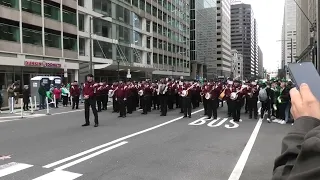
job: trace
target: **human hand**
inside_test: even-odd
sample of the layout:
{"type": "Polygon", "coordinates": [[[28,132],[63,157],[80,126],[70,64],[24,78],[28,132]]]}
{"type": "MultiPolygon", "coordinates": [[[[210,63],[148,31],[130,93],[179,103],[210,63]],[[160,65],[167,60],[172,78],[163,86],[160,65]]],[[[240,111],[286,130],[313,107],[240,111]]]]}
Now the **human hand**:
{"type": "Polygon", "coordinates": [[[295,88],[290,89],[291,103],[292,103],[291,110],[294,120],[295,120],[303,116],[307,116],[319,119],[320,121],[320,103],[311,91],[308,85],[303,83],[300,87],[300,92],[295,88]]]}

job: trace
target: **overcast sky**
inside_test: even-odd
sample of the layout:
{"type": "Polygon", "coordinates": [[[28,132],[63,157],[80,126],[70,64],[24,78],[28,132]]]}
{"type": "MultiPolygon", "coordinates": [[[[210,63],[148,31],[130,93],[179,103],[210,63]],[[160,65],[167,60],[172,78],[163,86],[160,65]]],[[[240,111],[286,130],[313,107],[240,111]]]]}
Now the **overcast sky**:
{"type": "Polygon", "coordinates": [[[255,18],[257,19],[258,27],[258,43],[263,52],[264,56],[263,62],[264,66],[268,71],[273,70],[278,70],[278,65],[281,61],[281,42],[275,42],[281,39],[281,32],[283,20],[284,2],[286,0],[242,0],[242,2],[251,4],[253,8],[255,18]]]}

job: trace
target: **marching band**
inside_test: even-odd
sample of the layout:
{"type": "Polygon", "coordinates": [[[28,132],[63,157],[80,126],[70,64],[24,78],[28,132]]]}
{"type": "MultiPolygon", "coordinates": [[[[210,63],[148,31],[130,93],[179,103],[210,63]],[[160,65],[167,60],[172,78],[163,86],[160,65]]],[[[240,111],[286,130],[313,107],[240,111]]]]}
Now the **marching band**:
{"type": "MultiPolygon", "coordinates": [[[[244,106],[249,115],[249,119],[253,118],[258,119],[258,107],[259,95],[261,88],[266,86],[259,86],[256,81],[244,83],[238,80],[234,80],[230,79],[225,82],[220,81],[214,82],[213,81],[201,83],[194,81],[190,81],[174,80],[167,78],[159,81],[152,82],[148,80],[140,82],[131,81],[125,82],[115,82],[111,85],[109,85],[105,82],[90,84],[88,85],[95,88],[94,92],[98,108],[97,112],[107,109],[107,103],[109,98],[112,99],[113,111],[115,113],[119,113],[119,117],[125,118],[127,114],[131,114],[139,108],[142,109],[142,114],[145,115],[152,110],[160,110],[160,116],[167,116],[167,111],[174,108],[174,103],[176,108],[180,108],[180,113],[183,113],[185,117],[191,118],[191,110],[198,107],[202,102],[204,109],[204,114],[209,119],[218,119],[218,114],[217,109],[219,108],[220,104],[226,102],[228,107],[227,112],[228,117],[232,117],[235,122],[241,122],[241,108],[244,106]]],[[[92,98],[90,97],[87,104],[93,106],[92,98]]],[[[88,114],[86,113],[86,126],[89,121],[87,120],[88,114]]],[[[272,100],[269,106],[275,104],[272,100]]],[[[271,117],[268,114],[268,119],[271,117]]],[[[98,124],[97,119],[95,124],[98,124]]]]}

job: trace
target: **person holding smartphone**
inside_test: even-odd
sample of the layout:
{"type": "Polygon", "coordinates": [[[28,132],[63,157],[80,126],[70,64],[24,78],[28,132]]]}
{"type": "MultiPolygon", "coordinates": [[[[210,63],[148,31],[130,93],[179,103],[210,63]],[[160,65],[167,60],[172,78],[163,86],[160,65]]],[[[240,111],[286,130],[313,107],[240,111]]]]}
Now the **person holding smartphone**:
{"type": "Polygon", "coordinates": [[[282,147],[281,154],[275,161],[272,180],[318,180],[320,176],[320,145],[320,102],[313,94],[307,84],[302,83],[298,92],[297,88],[293,88],[290,90],[291,104],[291,112],[295,122],[291,131],[284,138],[282,142],[282,147]]]}

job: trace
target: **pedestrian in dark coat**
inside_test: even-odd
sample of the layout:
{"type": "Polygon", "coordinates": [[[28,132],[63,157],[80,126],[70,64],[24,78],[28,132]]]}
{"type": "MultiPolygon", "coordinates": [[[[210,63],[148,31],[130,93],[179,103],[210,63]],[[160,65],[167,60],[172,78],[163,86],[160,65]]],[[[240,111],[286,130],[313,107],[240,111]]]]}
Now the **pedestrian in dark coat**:
{"type": "Polygon", "coordinates": [[[28,85],[24,85],[23,92],[22,90],[23,98],[23,107],[24,111],[28,111],[29,109],[29,105],[28,107],[30,95],[30,90],[28,85]]]}

